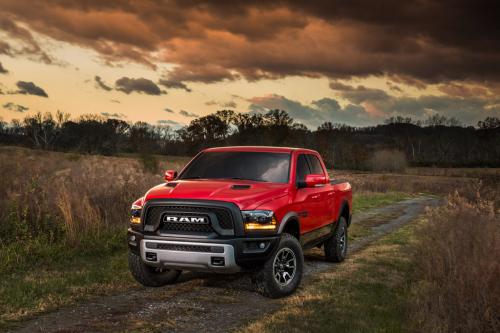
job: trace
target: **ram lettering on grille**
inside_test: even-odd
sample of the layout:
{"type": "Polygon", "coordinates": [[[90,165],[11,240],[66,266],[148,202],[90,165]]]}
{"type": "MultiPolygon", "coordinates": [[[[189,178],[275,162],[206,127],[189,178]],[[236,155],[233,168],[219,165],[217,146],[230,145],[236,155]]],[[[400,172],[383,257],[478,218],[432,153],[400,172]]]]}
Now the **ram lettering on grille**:
{"type": "Polygon", "coordinates": [[[203,217],[198,217],[178,216],[174,216],[164,215],[163,218],[163,222],[182,223],[204,224],[208,224],[208,222],[207,218],[203,217]]]}

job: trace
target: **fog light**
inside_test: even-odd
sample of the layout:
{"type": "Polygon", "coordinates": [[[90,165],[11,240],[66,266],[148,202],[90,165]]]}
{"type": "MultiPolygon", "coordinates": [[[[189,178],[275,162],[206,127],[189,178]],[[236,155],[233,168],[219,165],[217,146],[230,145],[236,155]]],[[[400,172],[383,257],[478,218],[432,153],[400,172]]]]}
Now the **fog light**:
{"type": "Polygon", "coordinates": [[[211,264],[214,266],[225,266],[225,261],[224,257],[211,257],[211,264]]]}
{"type": "Polygon", "coordinates": [[[129,239],[131,241],[135,241],[136,239],[135,235],[131,235],[129,239]]]}
{"type": "Polygon", "coordinates": [[[264,249],[265,247],[265,243],[261,242],[259,245],[260,250],[261,249],[264,249]]]}
{"type": "Polygon", "coordinates": [[[152,252],[146,252],[146,255],[145,256],[147,261],[157,261],[157,254],[152,252]]]}

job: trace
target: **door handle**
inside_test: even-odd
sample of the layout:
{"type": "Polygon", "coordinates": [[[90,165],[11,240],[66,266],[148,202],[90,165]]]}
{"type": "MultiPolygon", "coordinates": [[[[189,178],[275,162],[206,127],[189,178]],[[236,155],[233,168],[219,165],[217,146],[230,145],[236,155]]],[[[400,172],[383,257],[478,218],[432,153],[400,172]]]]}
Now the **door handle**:
{"type": "Polygon", "coordinates": [[[320,198],[320,195],[315,195],[311,196],[311,199],[316,200],[320,198]]]}
{"type": "Polygon", "coordinates": [[[333,192],[329,192],[328,195],[328,197],[332,197],[336,194],[333,192]]]}

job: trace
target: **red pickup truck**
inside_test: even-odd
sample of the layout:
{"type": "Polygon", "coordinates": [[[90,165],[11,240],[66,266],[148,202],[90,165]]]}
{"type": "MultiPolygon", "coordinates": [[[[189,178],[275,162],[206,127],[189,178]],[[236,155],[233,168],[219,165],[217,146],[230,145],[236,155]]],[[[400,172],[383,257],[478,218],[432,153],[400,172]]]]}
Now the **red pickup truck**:
{"type": "Polygon", "coordinates": [[[129,265],[132,274],[137,281],[146,286],[158,287],[175,282],[182,270],[226,273],[249,271],[258,291],[265,296],[276,298],[291,294],[300,283],[304,265],[303,249],[323,246],[326,260],[337,262],[343,261],[347,252],[347,234],[352,212],[352,191],[349,183],[330,179],[321,157],[316,151],[299,148],[269,147],[245,147],[212,148],[204,150],[194,157],[180,173],[170,170],[165,173],[166,182],[152,188],[132,205],[130,227],[128,231],[129,265]]]}

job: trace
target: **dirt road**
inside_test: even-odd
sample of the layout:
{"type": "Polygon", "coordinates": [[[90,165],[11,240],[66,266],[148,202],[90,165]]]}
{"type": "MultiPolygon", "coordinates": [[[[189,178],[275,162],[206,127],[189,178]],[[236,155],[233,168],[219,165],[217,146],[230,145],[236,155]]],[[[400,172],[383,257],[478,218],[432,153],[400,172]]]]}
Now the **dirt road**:
{"type": "MultiPolygon", "coordinates": [[[[112,331],[125,332],[131,331],[136,332],[146,331],[165,332],[223,332],[232,330],[244,323],[277,309],[280,305],[280,301],[265,298],[254,292],[248,276],[244,274],[229,276],[185,273],[177,284],[157,289],[142,289],[118,295],[98,298],[73,307],[65,308],[39,317],[25,323],[17,332],[108,332],[112,331]]],[[[358,237],[349,243],[351,253],[358,251],[375,240],[412,221],[424,211],[425,207],[438,204],[438,199],[430,197],[418,197],[380,208],[374,209],[353,216],[353,224],[363,225],[368,232],[362,237],[358,237]]],[[[331,269],[342,269],[342,265],[324,262],[321,250],[314,249],[305,253],[305,277],[301,286],[305,285],[315,272],[331,269]]]]}

